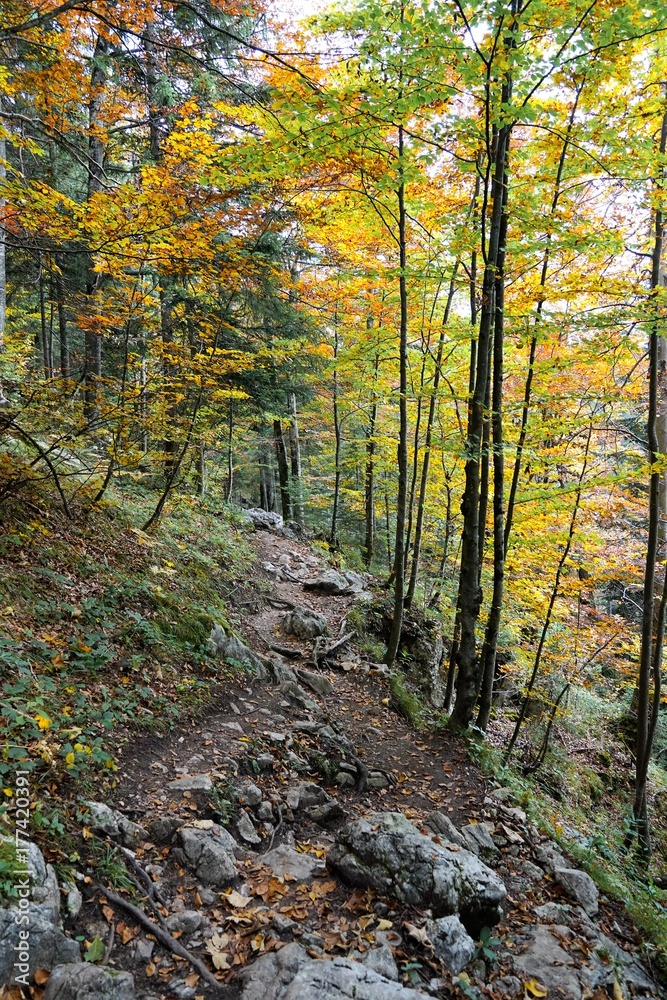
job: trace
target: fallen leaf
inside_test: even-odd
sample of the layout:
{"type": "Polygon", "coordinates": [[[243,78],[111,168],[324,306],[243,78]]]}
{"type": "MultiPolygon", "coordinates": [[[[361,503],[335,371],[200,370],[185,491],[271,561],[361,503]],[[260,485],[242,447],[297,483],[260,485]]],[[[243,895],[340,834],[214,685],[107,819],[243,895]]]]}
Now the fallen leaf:
{"type": "Polygon", "coordinates": [[[192,972],[185,977],[185,985],[190,988],[193,988],[198,982],[200,977],[198,973],[192,972]]]}
{"type": "Polygon", "coordinates": [[[151,977],[156,974],[157,968],[153,962],[149,962],[145,968],[145,973],[147,977],[151,977]]]}
{"type": "Polygon", "coordinates": [[[425,928],[420,928],[413,924],[406,921],[403,926],[405,927],[409,935],[419,942],[420,944],[427,945],[431,943],[425,928]]]}
{"type": "Polygon", "coordinates": [[[251,897],[242,896],[237,890],[231,890],[228,894],[223,894],[223,898],[232,906],[235,908],[245,908],[251,901],[251,897]]]}
{"type": "Polygon", "coordinates": [[[34,975],[34,980],[37,985],[42,985],[46,984],[50,976],[50,971],[45,969],[37,969],[34,975]]]}
{"type": "Polygon", "coordinates": [[[393,925],[392,921],[384,919],[380,919],[377,924],[376,930],[381,931],[385,931],[391,929],[393,925]]]}
{"type": "Polygon", "coordinates": [[[524,988],[528,994],[539,998],[547,996],[547,989],[540,984],[537,979],[533,978],[524,983],[524,988]]]}

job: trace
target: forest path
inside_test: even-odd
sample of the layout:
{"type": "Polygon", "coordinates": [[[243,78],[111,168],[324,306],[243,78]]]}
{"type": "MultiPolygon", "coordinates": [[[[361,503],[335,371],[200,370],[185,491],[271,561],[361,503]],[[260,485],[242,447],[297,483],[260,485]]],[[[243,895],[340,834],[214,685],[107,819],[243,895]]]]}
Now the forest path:
{"type": "MultiPolygon", "coordinates": [[[[276,657],[273,646],[291,652],[281,660],[304,685],[300,694],[272,680],[237,679],[204,717],[184,723],[168,734],[135,740],[123,750],[114,807],[148,831],[135,856],[165,900],[160,917],[188,949],[212,969],[213,957],[224,995],[234,997],[240,988],[238,973],[264,953],[275,954],[294,938],[315,958],[362,957],[380,946],[390,947],[402,983],[438,997],[542,997],[582,1000],[661,994],[631,956],[639,954],[640,940],[617,906],[602,898],[595,922],[564,893],[543,853],[549,842],[469,760],[463,742],[451,734],[416,732],[392,706],[387,677],[356,650],[343,652],[336,670],[316,673],[325,694],[307,690],[300,663],[312,670],[312,642],[282,633],[287,606],[302,606],[324,615],[334,639],[356,597],[304,591],[303,582],[328,568],[312,549],[277,532],[257,531],[253,537],[259,573],[271,583],[269,599],[245,601],[246,592],[238,588],[234,625],[249,647],[266,657],[276,657]],[[435,809],[459,827],[474,823],[485,837],[484,857],[509,890],[503,919],[460,980],[435,953],[425,930],[428,911],[389,899],[371,890],[350,889],[323,862],[346,821],[378,812],[402,812],[421,832],[435,809]],[[188,863],[179,844],[178,826],[205,834],[222,821],[242,846],[235,856],[240,879],[231,893],[229,880],[214,884],[203,867],[188,863]],[[303,807],[298,788],[306,780],[325,798],[325,817],[303,807]],[[363,787],[359,771],[344,761],[349,744],[377,787],[363,787]]],[[[91,893],[73,932],[106,940],[108,923],[121,919],[108,964],[134,973],[137,1000],[208,1000],[220,995],[186,962],[155,943],[127,914],[101,907],[99,894],[91,893]]],[[[268,988],[267,1000],[281,999],[268,988]]]]}

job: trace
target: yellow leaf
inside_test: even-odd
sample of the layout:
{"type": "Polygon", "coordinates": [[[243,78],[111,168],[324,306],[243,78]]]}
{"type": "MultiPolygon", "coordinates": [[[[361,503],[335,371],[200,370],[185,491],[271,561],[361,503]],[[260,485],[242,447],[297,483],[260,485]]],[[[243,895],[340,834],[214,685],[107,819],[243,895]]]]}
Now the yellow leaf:
{"type": "Polygon", "coordinates": [[[72,766],[75,762],[75,756],[74,752],[70,751],[71,752],[68,752],[65,758],[67,764],[72,766]]]}
{"type": "Polygon", "coordinates": [[[534,977],[524,984],[524,987],[527,992],[533,996],[539,998],[547,996],[547,989],[542,986],[534,977]]]}
{"type": "Polygon", "coordinates": [[[43,730],[47,730],[51,727],[52,723],[50,719],[38,712],[34,718],[38,725],[39,729],[43,730]]]}
{"type": "Polygon", "coordinates": [[[392,921],[384,919],[380,919],[377,924],[376,930],[381,931],[385,931],[391,929],[393,925],[392,921]]]}
{"type": "Polygon", "coordinates": [[[232,906],[236,908],[243,908],[251,902],[251,898],[242,895],[235,890],[231,890],[228,894],[223,894],[223,898],[232,906]]]}

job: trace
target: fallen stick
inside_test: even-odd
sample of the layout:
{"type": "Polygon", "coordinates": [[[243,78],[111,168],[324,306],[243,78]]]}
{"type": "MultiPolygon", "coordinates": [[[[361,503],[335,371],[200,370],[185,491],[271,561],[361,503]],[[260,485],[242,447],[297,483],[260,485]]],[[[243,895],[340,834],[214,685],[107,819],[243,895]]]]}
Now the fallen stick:
{"type": "Polygon", "coordinates": [[[355,636],[356,632],[352,631],[344,635],[329,646],[322,649],[314,648],[313,653],[315,659],[318,664],[322,663],[351,640],[355,636]]]}
{"type": "Polygon", "coordinates": [[[166,902],[160,893],[157,887],[150,876],[136,860],[132,852],[123,846],[119,846],[119,850],[130,866],[138,876],[152,898],[164,906],[166,906],[166,902]]]}
{"type": "Polygon", "coordinates": [[[223,986],[212,974],[202,961],[195,956],[170,934],[147,916],[144,912],[133,904],[100,885],[94,885],[95,891],[100,893],[111,903],[125,910],[133,916],[135,920],[152,933],[156,939],[173,953],[187,960],[209,985],[217,990],[222,990],[223,986]]]}

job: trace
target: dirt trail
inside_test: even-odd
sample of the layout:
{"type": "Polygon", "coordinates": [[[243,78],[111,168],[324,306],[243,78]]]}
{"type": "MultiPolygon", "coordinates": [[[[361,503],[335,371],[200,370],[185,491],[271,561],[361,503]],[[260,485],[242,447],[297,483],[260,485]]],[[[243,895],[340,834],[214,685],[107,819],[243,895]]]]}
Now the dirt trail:
{"type": "MultiPolygon", "coordinates": [[[[123,750],[114,807],[145,827],[164,817],[202,823],[219,822],[226,806],[205,790],[169,788],[170,783],[185,776],[203,775],[219,790],[250,781],[258,786],[273,822],[263,826],[244,798],[226,818],[235,837],[241,812],[253,823],[259,840],[240,862],[242,898],[206,887],[184,864],[171,842],[144,841],[136,858],[155,881],[165,902],[162,918],[194,909],[204,916],[203,926],[180,937],[195,954],[210,964],[211,940],[223,942],[224,958],[216,975],[231,998],[238,990],[237,973],[265,950],[279,949],[290,936],[300,940],[313,956],[358,955],[382,941],[389,944],[407,982],[440,997],[462,996],[461,987],[408,928],[424,921],[418,911],[345,886],[325,868],[306,879],[275,876],[262,859],[267,850],[282,843],[295,847],[315,864],[325,857],[341,822],[375,811],[401,811],[422,831],[424,818],[437,808],[459,825],[486,821],[500,835],[492,864],[508,887],[507,911],[489,956],[482,953],[470,972],[469,987],[480,997],[524,996],[523,982],[535,977],[514,975],[513,957],[533,946],[522,935],[534,920],[534,907],[549,902],[567,903],[562,888],[534,865],[534,848],[540,837],[521,811],[494,798],[491,784],[470,761],[461,741],[449,733],[427,735],[413,730],[391,705],[388,681],[359,657],[354,669],[330,672],[331,691],[322,696],[307,692],[319,704],[318,721],[331,727],[341,741],[347,736],[366,769],[387,774],[386,787],[339,787],[326,769],[331,742],[318,754],[318,736],[307,728],[313,715],[268,681],[237,681],[202,719],[188,721],[169,734],[135,740],[123,750]],[[290,788],[303,779],[318,782],[341,804],[346,818],[323,826],[285,807],[290,788]],[[320,760],[324,771],[313,772],[313,760],[320,760]],[[390,929],[383,938],[378,928],[386,923],[390,929]],[[280,919],[293,926],[280,932],[280,919]]],[[[234,623],[250,648],[267,657],[276,645],[292,652],[283,662],[295,668],[310,661],[313,643],[282,634],[281,623],[288,606],[306,606],[324,615],[334,638],[355,598],[305,592],[300,579],[276,579],[272,568],[258,570],[271,584],[271,603],[263,600],[252,613],[240,605],[234,623]]],[[[186,963],[151,943],[145,932],[126,917],[111,953],[110,965],[132,971],[139,1000],[191,1000],[218,995],[186,963]]],[[[324,567],[310,547],[272,532],[258,531],[253,538],[259,565],[282,566],[291,577],[299,566],[313,576],[324,567]]],[[[636,933],[615,907],[602,899],[598,927],[629,955],[640,944],[636,933]]],[[[573,923],[558,932],[570,977],[587,966],[591,948],[573,923]]],[[[76,930],[88,938],[95,932],[104,938],[108,921],[96,895],[91,892],[76,930]]],[[[611,996],[604,989],[578,993],[551,987],[549,998],[611,996]]]]}

